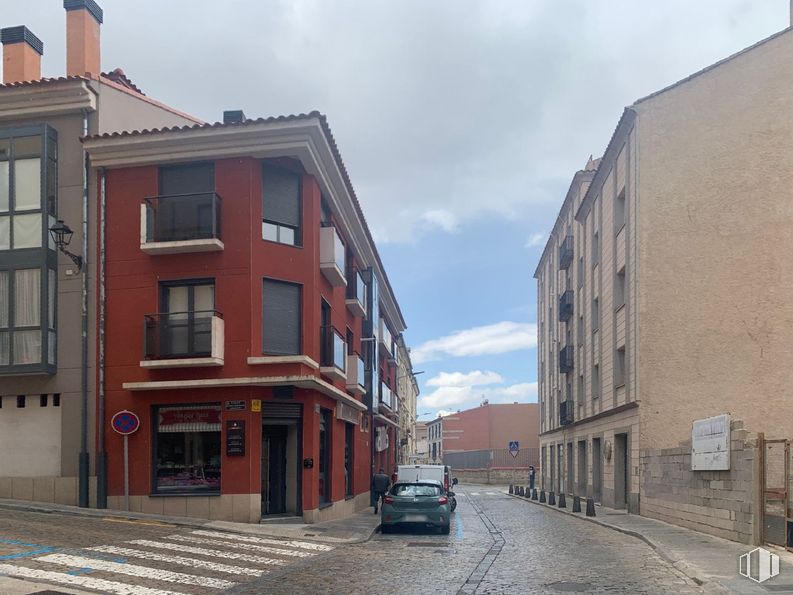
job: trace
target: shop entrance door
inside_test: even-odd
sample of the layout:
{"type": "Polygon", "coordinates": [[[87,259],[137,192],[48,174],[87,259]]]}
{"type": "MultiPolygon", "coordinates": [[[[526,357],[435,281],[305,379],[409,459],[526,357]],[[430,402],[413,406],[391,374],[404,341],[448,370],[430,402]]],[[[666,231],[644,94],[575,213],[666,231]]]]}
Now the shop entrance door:
{"type": "Polygon", "coordinates": [[[279,425],[263,426],[262,449],[262,515],[283,514],[287,512],[286,499],[287,473],[287,446],[288,426],[279,425]]]}

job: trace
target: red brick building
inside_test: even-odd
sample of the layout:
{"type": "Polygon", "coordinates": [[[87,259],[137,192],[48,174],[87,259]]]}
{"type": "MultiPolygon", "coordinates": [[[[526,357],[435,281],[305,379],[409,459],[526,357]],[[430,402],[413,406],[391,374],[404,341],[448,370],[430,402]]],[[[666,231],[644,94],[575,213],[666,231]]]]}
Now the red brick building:
{"type": "Polygon", "coordinates": [[[521,449],[539,448],[539,411],[537,403],[491,404],[485,403],[478,407],[442,417],[442,453],[479,450],[507,450],[509,441],[518,441],[521,449]]]}
{"type": "MultiPolygon", "coordinates": [[[[406,326],[326,120],[319,113],[248,121],[241,112],[227,112],[224,123],[89,137],[84,143],[98,176],[100,224],[98,279],[104,288],[104,318],[99,321],[101,368],[99,423],[108,423],[115,412],[129,409],[141,419],[141,429],[129,437],[131,510],[253,522],[268,514],[298,515],[310,522],[341,516],[368,506],[372,467],[394,467],[398,405],[394,339],[406,326]]],[[[108,506],[123,505],[122,436],[107,432],[108,506]]]]}

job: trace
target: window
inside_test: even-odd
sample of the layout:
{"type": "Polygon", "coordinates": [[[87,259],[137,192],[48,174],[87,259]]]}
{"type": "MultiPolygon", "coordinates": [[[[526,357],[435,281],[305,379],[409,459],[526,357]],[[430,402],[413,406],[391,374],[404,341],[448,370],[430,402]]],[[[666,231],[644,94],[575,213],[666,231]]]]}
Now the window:
{"type": "Polygon", "coordinates": [[[0,250],[31,248],[42,248],[43,229],[42,166],[42,135],[33,136],[24,136],[0,140],[6,148],[6,152],[0,151],[0,250]]]}
{"type": "Polygon", "coordinates": [[[599,329],[600,314],[599,305],[599,298],[594,298],[592,302],[592,331],[594,332],[599,329]]]}
{"type": "Polygon", "coordinates": [[[156,407],[153,412],[154,442],[154,493],[220,492],[221,466],[221,428],[220,419],[221,405],[216,403],[176,406],[166,406],[156,407]]]}
{"type": "Polygon", "coordinates": [[[624,227],[625,223],[626,202],[625,195],[625,188],[624,185],[616,197],[614,215],[615,233],[616,234],[624,227]]]}
{"type": "Polygon", "coordinates": [[[263,286],[263,353],[278,355],[296,355],[301,353],[301,300],[302,287],[297,284],[269,279],[264,279],[263,286]]]}
{"type": "Polygon", "coordinates": [[[625,305],[626,297],[626,281],[625,266],[616,274],[615,281],[614,299],[615,305],[615,310],[616,310],[625,305]]]}
{"type": "Polygon", "coordinates": [[[54,394],[53,395],[53,407],[60,407],[60,401],[61,397],[60,393],[56,393],[54,394]]]}
{"type": "Polygon", "coordinates": [[[578,321],[578,327],[577,338],[579,347],[582,347],[584,343],[584,320],[583,316],[579,316],[578,321]]]}
{"type": "Polygon", "coordinates": [[[40,407],[47,407],[48,399],[48,395],[46,394],[41,394],[40,397],[40,407]]]}
{"type": "Polygon", "coordinates": [[[617,349],[615,353],[614,372],[614,386],[619,387],[625,385],[625,348],[624,346],[617,349]]]}
{"type": "Polygon", "coordinates": [[[395,496],[412,497],[437,497],[441,495],[441,487],[430,484],[397,484],[391,488],[391,495],[395,496]]]}
{"type": "Polygon", "coordinates": [[[577,398],[579,405],[583,404],[585,400],[584,387],[584,376],[579,374],[578,380],[578,384],[577,389],[578,393],[577,398]]]}
{"type": "MultiPolygon", "coordinates": [[[[22,269],[14,271],[0,271],[0,366],[42,364],[41,296],[41,269],[22,269]]],[[[47,300],[54,300],[54,290],[47,300]]],[[[51,332],[54,341],[54,327],[51,332]]],[[[55,312],[48,310],[54,317],[55,312]]],[[[55,326],[53,320],[49,325],[55,326]]]]}
{"type": "Polygon", "coordinates": [[[262,182],[263,199],[262,206],[263,219],[262,230],[263,239],[280,243],[297,246],[302,245],[301,230],[301,177],[298,173],[266,163],[263,167],[262,182]]]}
{"type": "Polygon", "coordinates": [[[583,257],[579,257],[578,266],[578,281],[577,285],[579,289],[583,288],[585,280],[585,272],[584,261],[583,257]]]}
{"type": "Polygon", "coordinates": [[[215,172],[213,163],[198,163],[176,166],[162,167],[159,171],[159,195],[156,200],[156,208],[147,215],[153,218],[148,228],[151,232],[151,241],[181,241],[217,237],[219,224],[215,192],[215,172]]]}
{"type": "Polygon", "coordinates": [[[331,418],[329,410],[322,409],[320,413],[319,444],[319,494],[320,504],[325,504],[329,503],[331,498],[330,485],[330,460],[331,438],[331,418]]]}
{"type": "Polygon", "coordinates": [[[593,235],[592,244],[592,264],[593,268],[599,263],[600,249],[599,234],[600,233],[596,231],[593,235]]]}
{"type": "Polygon", "coordinates": [[[192,281],[169,282],[161,284],[161,312],[160,357],[194,357],[211,355],[212,319],[215,314],[214,280],[196,280],[192,281]]]}
{"type": "Polygon", "coordinates": [[[600,372],[599,365],[593,365],[592,380],[592,398],[594,399],[599,397],[600,393],[600,372]]]}
{"type": "Polygon", "coordinates": [[[17,398],[17,408],[25,408],[26,406],[26,396],[24,395],[18,395],[17,398]]]}
{"type": "Polygon", "coordinates": [[[349,423],[345,423],[345,456],[344,461],[345,483],[345,496],[349,497],[353,495],[353,484],[354,470],[353,463],[354,441],[354,425],[349,423]]]}

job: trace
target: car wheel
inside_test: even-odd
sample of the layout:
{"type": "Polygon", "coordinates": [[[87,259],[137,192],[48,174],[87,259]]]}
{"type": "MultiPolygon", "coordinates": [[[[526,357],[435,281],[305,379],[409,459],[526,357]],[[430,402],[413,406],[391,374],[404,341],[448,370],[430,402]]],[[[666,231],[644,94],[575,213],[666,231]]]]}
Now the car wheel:
{"type": "Polygon", "coordinates": [[[446,525],[441,527],[441,533],[445,535],[449,535],[450,533],[450,525],[446,525]]]}

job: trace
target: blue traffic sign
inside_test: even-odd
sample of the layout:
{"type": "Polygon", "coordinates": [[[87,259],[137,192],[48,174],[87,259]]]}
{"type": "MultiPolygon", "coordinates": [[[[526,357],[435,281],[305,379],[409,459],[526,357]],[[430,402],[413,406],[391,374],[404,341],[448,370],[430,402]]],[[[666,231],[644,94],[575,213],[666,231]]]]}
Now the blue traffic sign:
{"type": "Polygon", "coordinates": [[[111,425],[116,432],[123,435],[128,435],[137,431],[140,425],[140,421],[137,415],[131,411],[123,410],[114,415],[111,420],[111,425]]]}
{"type": "Polygon", "coordinates": [[[519,442],[517,441],[510,441],[509,444],[509,450],[510,454],[514,457],[516,457],[519,452],[519,442]]]}

